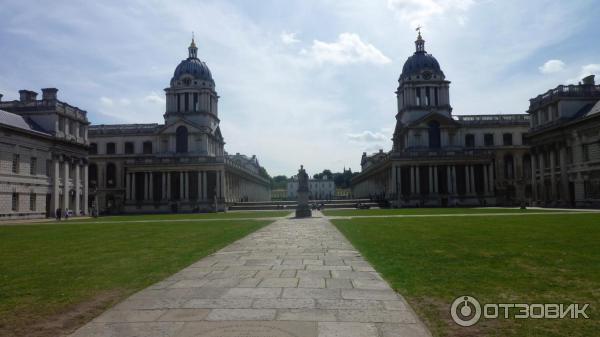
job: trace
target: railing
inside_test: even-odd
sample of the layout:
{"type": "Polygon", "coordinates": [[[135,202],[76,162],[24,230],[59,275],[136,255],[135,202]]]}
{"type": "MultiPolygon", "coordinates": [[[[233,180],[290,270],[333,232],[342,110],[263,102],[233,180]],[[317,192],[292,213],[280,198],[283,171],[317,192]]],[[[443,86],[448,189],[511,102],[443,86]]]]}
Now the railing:
{"type": "Polygon", "coordinates": [[[546,93],[538,95],[537,97],[530,99],[530,105],[529,110],[531,111],[536,109],[540,107],[546,103],[553,100],[557,98],[569,97],[588,98],[600,97],[600,85],[560,85],[555,88],[548,90],[546,93]]]}
{"type": "Polygon", "coordinates": [[[530,116],[526,114],[497,114],[493,115],[458,115],[454,116],[455,120],[465,123],[529,123],[530,116]]]}

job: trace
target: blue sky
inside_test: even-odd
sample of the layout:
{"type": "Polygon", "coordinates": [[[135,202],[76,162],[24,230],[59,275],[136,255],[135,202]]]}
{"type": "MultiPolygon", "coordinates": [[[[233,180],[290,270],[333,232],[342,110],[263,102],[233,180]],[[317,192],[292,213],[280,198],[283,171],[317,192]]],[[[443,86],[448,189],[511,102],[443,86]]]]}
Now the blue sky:
{"type": "Polygon", "coordinates": [[[59,99],[87,110],[91,123],[138,123],[161,122],[164,111],[164,91],[176,66],[186,56],[192,30],[195,34],[199,56],[211,68],[220,98],[220,118],[227,151],[255,154],[271,174],[294,174],[301,163],[311,172],[348,167],[359,170],[361,153],[391,148],[391,134],[395,125],[397,80],[404,62],[414,51],[415,27],[422,24],[427,51],[437,58],[451,84],[451,102],[456,114],[523,113],[527,108],[529,99],[559,84],[574,83],[588,73],[600,74],[600,46],[597,33],[597,21],[600,11],[597,1],[481,1],[469,0],[293,1],[52,1],[3,1],[0,5],[0,90],[5,100],[17,98],[19,89],[59,88],[59,99]]]}

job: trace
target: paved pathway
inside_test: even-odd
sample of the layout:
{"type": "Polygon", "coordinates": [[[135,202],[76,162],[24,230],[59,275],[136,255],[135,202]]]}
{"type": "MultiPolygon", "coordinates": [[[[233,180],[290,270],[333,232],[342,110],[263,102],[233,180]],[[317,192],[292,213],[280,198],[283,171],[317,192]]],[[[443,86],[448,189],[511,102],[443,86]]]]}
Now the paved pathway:
{"type": "Polygon", "coordinates": [[[71,336],[158,337],[334,337],[429,337],[429,333],[404,300],[392,290],[335,227],[324,218],[306,219],[282,219],[238,241],[182,270],[176,274],[132,296],[79,329],[71,336]]]}

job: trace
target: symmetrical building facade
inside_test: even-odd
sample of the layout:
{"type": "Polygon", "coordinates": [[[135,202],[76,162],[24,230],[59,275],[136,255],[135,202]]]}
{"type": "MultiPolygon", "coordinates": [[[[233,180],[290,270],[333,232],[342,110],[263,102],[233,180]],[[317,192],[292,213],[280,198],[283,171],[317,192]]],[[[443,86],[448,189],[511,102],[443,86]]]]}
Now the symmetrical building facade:
{"type": "Polygon", "coordinates": [[[555,206],[600,207],[600,85],[595,84],[594,75],[586,77],[579,85],[559,86],[531,99],[528,112],[531,117],[531,129],[527,140],[531,146],[533,198],[539,205],[555,206]]]}
{"type": "Polygon", "coordinates": [[[89,123],[85,111],[57,100],[57,88],[42,89],[42,99],[38,101],[36,91],[20,90],[20,99],[12,101],[1,101],[2,95],[0,95],[0,219],[37,218],[55,215],[56,209],[67,210],[74,215],[88,215],[88,164],[87,160],[88,146],[87,136],[89,123]]]}
{"type": "Polygon", "coordinates": [[[244,201],[261,201],[270,199],[270,181],[255,156],[229,155],[224,148],[225,143],[219,127],[218,97],[210,70],[204,62],[198,59],[196,46],[193,40],[188,50],[189,56],[177,66],[166,91],[166,111],[164,115],[165,124],[141,124],[95,125],[90,128],[90,185],[95,205],[101,213],[165,212],[185,212],[224,209],[229,202],[244,201]]]}
{"type": "MultiPolygon", "coordinates": [[[[335,182],[325,175],[322,179],[309,179],[308,183],[309,193],[309,199],[316,200],[327,200],[332,199],[336,197],[336,191],[335,182]]],[[[298,180],[296,176],[294,176],[288,181],[287,186],[287,200],[294,200],[297,198],[298,184],[298,180]]]]}
{"type": "Polygon", "coordinates": [[[398,105],[392,150],[388,152],[381,151],[369,156],[364,152],[361,161],[362,172],[352,180],[352,190],[355,197],[363,198],[368,197],[387,201],[396,206],[510,205],[519,203],[531,194],[530,158],[528,148],[524,141],[529,125],[528,114],[502,115],[471,115],[453,116],[449,95],[450,83],[446,78],[436,59],[425,51],[425,42],[419,33],[416,42],[416,51],[404,64],[396,93],[398,105]]]}

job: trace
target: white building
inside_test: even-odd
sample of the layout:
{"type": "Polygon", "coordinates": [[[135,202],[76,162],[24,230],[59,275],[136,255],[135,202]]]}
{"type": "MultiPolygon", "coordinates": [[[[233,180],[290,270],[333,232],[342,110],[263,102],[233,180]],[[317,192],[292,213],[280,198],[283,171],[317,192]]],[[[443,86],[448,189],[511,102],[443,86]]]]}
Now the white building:
{"type": "MultiPolygon", "coordinates": [[[[329,179],[326,175],[321,179],[309,179],[309,198],[313,200],[324,200],[333,199],[336,194],[336,190],[334,181],[329,179]]],[[[294,176],[288,181],[287,186],[287,197],[290,201],[297,198],[298,180],[296,176],[294,176]]]]}
{"type": "Polygon", "coordinates": [[[207,65],[197,57],[197,47],[192,39],[188,57],[180,62],[171,78],[169,87],[165,89],[166,101],[164,124],[137,124],[93,125],[90,129],[90,188],[101,213],[168,212],[185,212],[214,210],[215,206],[222,210],[229,203],[241,201],[261,201],[270,200],[270,182],[256,156],[230,155],[224,150],[225,142],[219,126],[221,113],[218,109],[219,97],[215,89],[215,82],[207,65]]]}
{"type": "Polygon", "coordinates": [[[88,168],[87,157],[87,132],[89,123],[86,116],[86,112],[56,99],[57,88],[42,89],[43,95],[42,100],[37,100],[37,93],[27,90],[20,90],[20,100],[0,102],[0,220],[5,219],[40,218],[48,216],[54,216],[57,209],[70,210],[76,215],[88,214],[87,173],[88,168]]]}

